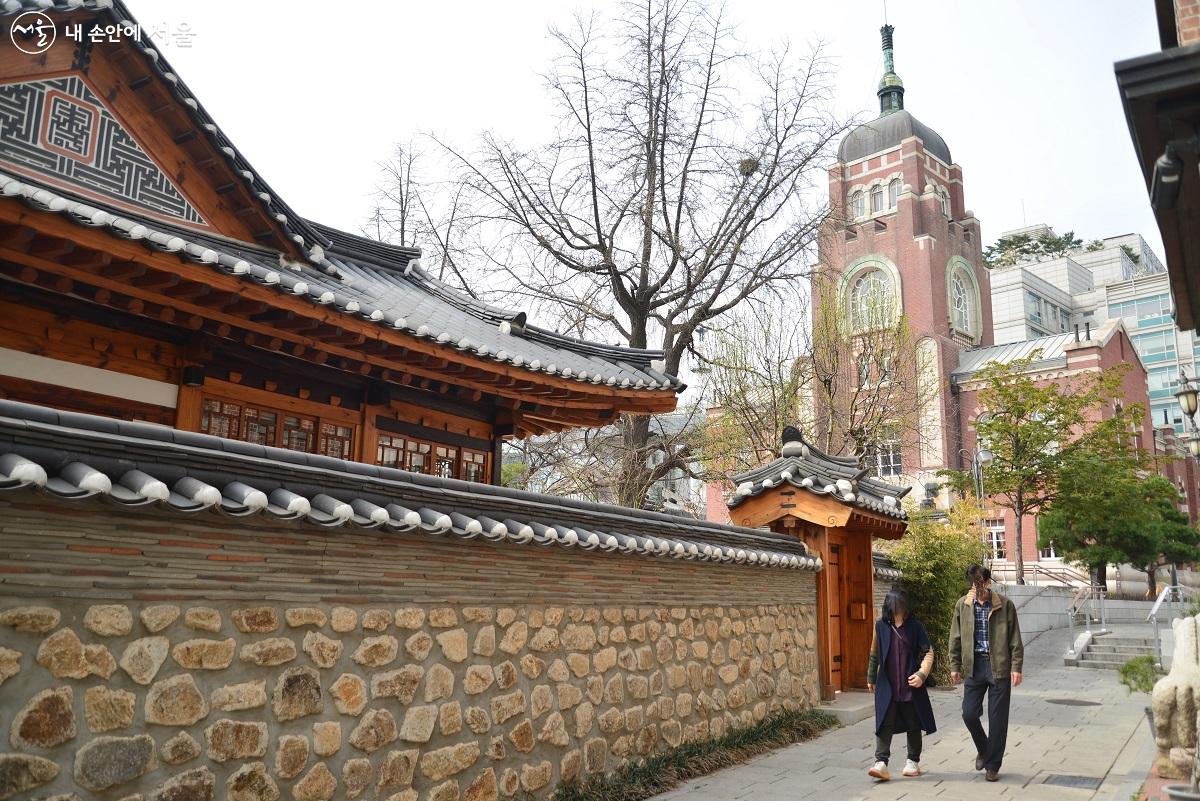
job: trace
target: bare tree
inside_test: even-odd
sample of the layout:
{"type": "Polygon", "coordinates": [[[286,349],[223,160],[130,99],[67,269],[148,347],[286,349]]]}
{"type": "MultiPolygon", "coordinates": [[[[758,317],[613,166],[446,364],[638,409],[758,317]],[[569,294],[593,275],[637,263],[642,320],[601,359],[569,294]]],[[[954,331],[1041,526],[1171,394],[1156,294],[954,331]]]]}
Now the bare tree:
{"type": "MultiPolygon", "coordinates": [[[[616,337],[632,348],[661,347],[666,372],[677,373],[701,326],[718,319],[745,301],[806,275],[827,210],[811,199],[833,142],[847,127],[830,113],[831,76],[818,46],[800,59],[787,48],[766,55],[743,52],[722,12],[698,0],[642,0],[625,4],[615,19],[581,18],[570,28],[550,31],[561,52],[546,78],[561,111],[553,139],[544,145],[525,149],[493,133],[484,137],[477,154],[445,146],[479,197],[495,273],[507,279],[506,293],[559,316],[574,333],[616,337]]],[[[655,480],[680,464],[674,456],[665,462],[645,458],[653,436],[648,418],[634,417],[620,422],[624,454],[618,460],[618,502],[638,506],[655,480]]]]}
{"type": "Polygon", "coordinates": [[[728,322],[714,332],[715,341],[711,348],[704,348],[709,403],[704,440],[705,462],[709,479],[728,479],[734,474],[762,464],[778,455],[784,427],[795,424],[811,430],[810,411],[806,400],[812,375],[806,336],[807,319],[804,306],[797,300],[786,303],[752,303],[730,316],[728,322]]]}
{"type": "Polygon", "coordinates": [[[403,246],[422,248],[426,269],[438,280],[455,284],[474,297],[477,293],[467,269],[474,247],[473,234],[475,220],[470,208],[468,186],[460,181],[449,179],[435,181],[425,179],[417,165],[429,158],[413,143],[395,145],[393,159],[380,165],[383,177],[377,191],[378,204],[363,229],[365,235],[403,246]]]}

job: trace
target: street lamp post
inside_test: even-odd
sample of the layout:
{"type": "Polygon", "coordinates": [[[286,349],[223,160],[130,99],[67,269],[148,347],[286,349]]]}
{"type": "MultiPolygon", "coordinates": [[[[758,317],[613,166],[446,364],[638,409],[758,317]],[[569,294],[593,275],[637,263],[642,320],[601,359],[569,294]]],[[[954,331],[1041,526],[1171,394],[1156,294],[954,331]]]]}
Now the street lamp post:
{"type": "Polygon", "coordinates": [[[1198,431],[1195,417],[1198,406],[1198,392],[1195,380],[1189,379],[1181,369],[1180,374],[1180,389],[1174,394],[1189,424],[1192,434],[1186,441],[1189,451],[1193,457],[1200,458],[1200,431],[1198,431]]]}
{"type": "Polygon", "coordinates": [[[985,533],[983,502],[983,467],[992,461],[994,457],[991,451],[978,445],[969,453],[965,448],[959,451],[960,457],[970,462],[975,485],[975,495],[979,507],[978,511],[979,517],[978,521],[981,535],[985,533]]]}

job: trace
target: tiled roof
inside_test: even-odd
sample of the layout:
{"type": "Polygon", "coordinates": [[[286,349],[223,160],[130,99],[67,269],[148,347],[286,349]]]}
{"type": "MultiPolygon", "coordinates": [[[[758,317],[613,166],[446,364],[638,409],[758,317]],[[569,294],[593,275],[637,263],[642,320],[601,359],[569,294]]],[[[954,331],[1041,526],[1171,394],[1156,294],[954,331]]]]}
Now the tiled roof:
{"type": "Polygon", "coordinates": [[[821,495],[827,495],[843,503],[883,515],[908,519],[899,501],[912,487],[898,487],[870,477],[854,458],[830,456],[804,441],[796,428],[789,426],[785,430],[781,457],[767,464],[733,477],[737,487],[729,505],[731,509],[746,499],[785,483],[821,495]]]}
{"type": "MultiPolygon", "coordinates": [[[[1069,332],[1024,341],[965,351],[960,354],[958,365],[951,374],[951,380],[956,383],[967,380],[990,363],[1007,364],[1013,361],[1029,357],[1036,351],[1041,351],[1037,360],[1030,365],[1034,369],[1043,369],[1067,366],[1067,347],[1076,341],[1077,333],[1069,332]]],[[[1091,333],[1093,339],[1104,343],[1116,332],[1117,326],[1122,325],[1120,318],[1114,318],[1093,329],[1091,333]]]]}
{"type": "Polygon", "coordinates": [[[64,501],[98,498],[126,507],[156,507],[179,514],[222,514],[235,517],[254,516],[333,528],[381,529],[401,535],[435,536],[521,545],[575,548],[613,553],[769,568],[819,570],[822,562],[794,538],[757,530],[424,475],[182,431],[163,426],[53,410],[0,399],[0,490],[33,490],[64,501]]]}
{"type": "Polygon", "coordinates": [[[919,121],[908,110],[899,110],[886,113],[871,121],[858,126],[845,136],[839,145],[838,160],[842,162],[856,161],[870,155],[896,147],[905,139],[915,136],[921,140],[926,151],[932,154],[948,165],[953,163],[950,152],[943,138],[935,131],[919,121]]]}
{"type": "Polygon", "coordinates": [[[149,249],[167,252],[250,282],[275,288],[282,295],[291,295],[354,317],[498,362],[583,383],[644,390],[684,389],[679,379],[663,373],[662,352],[607,346],[579,341],[526,324],[523,314],[494,308],[467,298],[427,275],[398,249],[396,261],[385,265],[349,253],[339,245],[323,256],[328,271],[297,262],[284,263],[276,252],[105,209],[72,198],[59,189],[53,191],[27,179],[19,179],[0,170],[0,197],[17,198],[38,211],[61,214],[79,225],[102,229],[115,237],[138,241],[149,249]]]}
{"type": "MultiPolygon", "coordinates": [[[[175,253],[185,258],[362,318],[498,362],[583,383],[634,389],[683,391],[683,383],[666,374],[660,351],[627,348],[580,341],[527,323],[523,312],[508,311],[484,305],[427,275],[419,266],[418,249],[394,247],[333,229],[305,219],[293,211],[249,165],[162,56],[143,28],[135,45],[233,169],[246,180],[263,208],[307,255],[308,263],[290,262],[275,251],[138,217],[122,210],[98,207],[94,202],[81,202],[63,191],[0,172],[0,196],[17,197],[39,211],[61,213],[79,224],[104,229],[118,237],[139,240],[149,248],[175,253]]],[[[120,0],[0,0],[0,17],[29,10],[102,12],[120,23],[137,22],[120,0]]]]}
{"type": "MultiPolygon", "coordinates": [[[[233,169],[247,182],[267,213],[278,222],[293,241],[319,263],[319,254],[328,243],[310,224],[291,209],[252,168],[249,163],[234,147],[232,143],[217,126],[212,118],[154,45],[145,28],[141,28],[138,39],[130,40],[146,57],[147,62],[163,81],[170,86],[173,94],[188,111],[199,129],[205,133],[213,145],[228,161],[233,169]]],[[[0,0],[0,16],[18,14],[26,11],[91,12],[105,13],[115,21],[131,28],[137,22],[120,0],[0,0]]]]}

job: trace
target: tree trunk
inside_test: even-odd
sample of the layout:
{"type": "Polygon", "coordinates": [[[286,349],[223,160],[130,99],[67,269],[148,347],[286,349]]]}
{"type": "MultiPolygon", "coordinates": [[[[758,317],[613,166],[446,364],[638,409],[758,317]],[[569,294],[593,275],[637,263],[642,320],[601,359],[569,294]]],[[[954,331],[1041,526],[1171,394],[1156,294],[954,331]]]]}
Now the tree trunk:
{"type": "Polygon", "coordinates": [[[1158,592],[1156,577],[1156,571],[1157,565],[1152,565],[1145,568],[1144,571],[1147,575],[1148,581],[1148,598],[1152,600],[1157,598],[1158,592]]]}
{"type": "Polygon", "coordinates": [[[1024,509],[1022,504],[1018,503],[1014,505],[1015,522],[1014,545],[1014,560],[1016,583],[1019,585],[1025,585],[1024,572],[1023,543],[1023,525],[1024,509]]]}

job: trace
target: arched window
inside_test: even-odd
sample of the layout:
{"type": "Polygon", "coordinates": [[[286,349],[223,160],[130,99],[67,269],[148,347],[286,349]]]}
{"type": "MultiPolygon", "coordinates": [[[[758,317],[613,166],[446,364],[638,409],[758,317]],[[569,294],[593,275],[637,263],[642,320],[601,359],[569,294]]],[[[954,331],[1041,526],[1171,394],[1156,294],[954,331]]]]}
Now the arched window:
{"type": "Polygon", "coordinates": [[[902,188],[902,184],[901,180],[897,178],[892,180],[889,184],[888,189],[888,202],[889,208],[896,208],[898,202],[898,198],[902,188]]]}
{"type": "Polygon", "coordinates": [[[850,197],[851,216],[856,219],[865,216],[865,197],[863,191],[856,191],[850,197]]]}
{"type": "Polygon", "coordinates": [[[956,270],[953,274],[951,288],[952,316],[954,327],[966,333],[973,333],[972,326],[974,311],[972,293],[967,281],[961,272],[956,270]]]}
{"type": "Polygon", "coordinates": [[[882,185],[876,184],[871,189],[871,209],[872,213],[877,213],[884,210],[883,203],[883,189],[882,185]]]}
{"type": "Polygon", "coordinates": [[[894,298],[891,284],[887,275],[879,269],[873,269],[864,272],[855,279],[851,287],[849,298],[849,308],[852,326],[856,330],[865,330],[887,326],[892,323],[894,298]]]}

